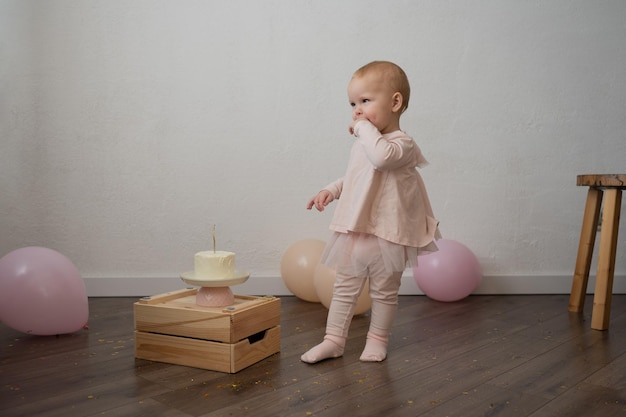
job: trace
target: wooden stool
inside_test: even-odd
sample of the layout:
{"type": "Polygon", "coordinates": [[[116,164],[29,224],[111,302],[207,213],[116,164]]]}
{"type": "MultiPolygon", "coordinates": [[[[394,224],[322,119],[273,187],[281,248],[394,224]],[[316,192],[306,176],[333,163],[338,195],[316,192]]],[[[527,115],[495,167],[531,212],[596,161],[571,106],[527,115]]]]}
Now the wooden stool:
{"type": "Polygon", "coordinates": [[[606,194],[603,206],[601,231],[592,317],[591,328],[598,330],[606,330],[609,326],[610,313],[619,224],[621,205],[622,190],[626,188],[626,174],[612,174],[608,175],[577,175],[577,186],[589,186],[584,214],[575,269],[569,304],[569,311],[579,313],[583,311],[585,297],[598,224],[603,195],[606,194]]]}

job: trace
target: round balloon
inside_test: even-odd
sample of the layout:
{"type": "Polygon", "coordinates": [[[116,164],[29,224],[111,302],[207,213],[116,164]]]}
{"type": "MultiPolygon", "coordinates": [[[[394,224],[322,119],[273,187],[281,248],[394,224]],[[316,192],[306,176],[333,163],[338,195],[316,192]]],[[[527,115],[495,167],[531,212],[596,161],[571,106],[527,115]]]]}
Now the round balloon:
{"type": "Polygon", "coordinates": [[[84,283],[77,269],[67,257],[51,249],[40,247],[26,247],[12,251],[0,259],[0,320],[10,327],[25,333],[37,335],[53,335],[69,333],[79,330],[88,323],[88,302],[84,283]]]}
{"type": "MultiPolygon", "coordinates": [[[[329,308],[332,299],[335,280],[336,275],[334,270],[320,263],[315,270],[314,281],[315,289],[319,298],[321,303],[327,308],[329,308]]],[[[355,310],[355,315],[363,314],[369,310],[371,306],[371,299],[369,295],[369,280],[367,280],[364,286],[364,288],[357,300],[357,304],[355,310]]]]}
{"type": "Polygon", "coordinates": [[[281,275],[288,289],[297,297],[303,300],[311,302],[319,302],[320,300],[314,288],[313,280],[315,269],[319,262],[322,253],[325,247],[325,242],[317,239],[305,239],[297,242],[290,246],[285,252],[281,261],[281,275]]]}
{"type": "Polygon", "coordinates": [[[478,286],[482,279],[482,269],[476,257],[468,247],[454,240],[441,239],[436,242],[439,251],[419,256],[417,266],[413,268],[414,279],[419,288],[430,298],[438,301],[449,302],[460,300],[471,294],[478,286]]]}

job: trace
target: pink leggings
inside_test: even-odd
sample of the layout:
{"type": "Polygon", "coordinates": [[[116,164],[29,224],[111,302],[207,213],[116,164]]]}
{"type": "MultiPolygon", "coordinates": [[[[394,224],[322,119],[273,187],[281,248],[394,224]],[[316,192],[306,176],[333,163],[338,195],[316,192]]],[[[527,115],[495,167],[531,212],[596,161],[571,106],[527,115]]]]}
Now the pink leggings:
{"type": "Polygon", "coordinates": [[[338,269],[335,282],[333,296],[329,310],[327,321],[326,334],[347,338],[349,328],[355,309],[358,298],[362,291],[365,283],[369,277],[369,294],[372,301],[371,308],[371,321],[369,331],[381,337],[387,337],[396,314],[398,301],[398,294],[403,271],[397,271],[391,272],[386,270],[381,254],[371,244],[356,244],[353,248],[352,258],[363,267],[364,273],[357,276],[338,269]]]}

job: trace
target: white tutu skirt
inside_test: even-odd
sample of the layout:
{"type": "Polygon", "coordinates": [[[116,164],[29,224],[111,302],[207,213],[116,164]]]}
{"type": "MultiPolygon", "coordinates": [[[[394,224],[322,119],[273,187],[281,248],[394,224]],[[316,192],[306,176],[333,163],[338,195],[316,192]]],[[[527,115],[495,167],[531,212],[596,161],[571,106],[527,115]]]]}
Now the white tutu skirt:
{"type": "Polygon", "coordinates": [[[371,268],[381,269],[381,261],[384,266],[384,272],[389,274],[417,266],[418,260],[418,255],[434,252],[438,250],[434,241],[424,247],[419,248],[406,246],[394,243],[370,234],[348,232],[344,233],[334,232],[329,239],[320,259],[320,263],[343,274],[353,276],[368,276],[371,268]]]}

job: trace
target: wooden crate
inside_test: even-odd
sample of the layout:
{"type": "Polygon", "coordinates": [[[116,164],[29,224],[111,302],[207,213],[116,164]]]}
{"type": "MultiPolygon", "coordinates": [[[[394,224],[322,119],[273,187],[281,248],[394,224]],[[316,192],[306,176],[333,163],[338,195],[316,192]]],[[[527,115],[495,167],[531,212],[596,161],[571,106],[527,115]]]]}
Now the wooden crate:
{"type": "Polygon", "coordinates": [[[280,351],[280,299],[273,297],[259,297],[235,295],[235,303],[227,307],[206,307],[197,305],[195,300],[198,289],[181,290],[150,297],[144,297],[134,304],[135,328],[135,357],[143,359],[195,367],[224,372],[234,373],[280,351]]]}

